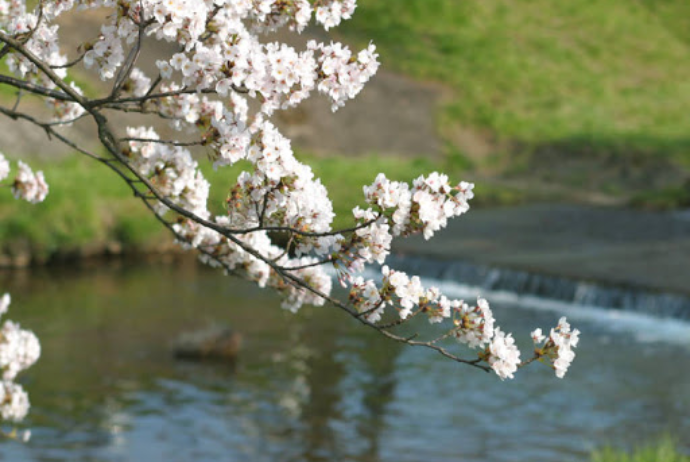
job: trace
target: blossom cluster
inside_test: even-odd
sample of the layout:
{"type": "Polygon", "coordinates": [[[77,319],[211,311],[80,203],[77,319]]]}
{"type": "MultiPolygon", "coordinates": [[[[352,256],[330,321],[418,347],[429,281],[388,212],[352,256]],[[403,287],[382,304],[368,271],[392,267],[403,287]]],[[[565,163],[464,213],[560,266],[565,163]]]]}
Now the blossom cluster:
{"type": "Polygon", "coordinates": [[[316,13],[316,21],[323,25],[326,30],[339,25],[342,20],[350,19],[356,7],[356,3],[355,0],[344,0],[340,1],[334,0],[321,0],[317,2],[316,13]]]}
{"type": "MultiPolygon", "coordinates": [[[[128,128],[129,146],[125,153],[131,165],[148,180],[159,196],[203,220],[208,220],[220,230],[215,230],[187,219],[174,224],[173,228],[182,244],[202,251],[202,261],[212,266],[220,266],[255,282],[262,287],[271,287],[284,294],[283,307],[294,312],[305,303],[321,305],[326,301],[318,293],[328,295],[331,291],[331,279],[314,257],[291,258],[284,249],[273,244],[263,227],[286,227],[312,232],[328,231],[333,217],[332,206],[325,189],[307,166],[300,163],[294,158],[288,142],[271,124],[264,124],[263,131],[254,137],[256,143],[243,154],[254,166],[253,174],[243,171],[227,200],[227,214],[214,217],[208,209],[209,184],[203,176],[188,150],[160,142],[158,134],[151,128],[128,128]],[[277,268],[303,281],[312,291],[286,281],[277,268]],[[227,230],[229,235],[223,235],[222,230],[227,230]]],[[[164,215],[169,207],[162,201],[156,201],[154,207],[159,214],[164,215]]],[[[296,248],[303,255],[307,250],[301,242],[296,248]]],[[[217,114],[210,116],[216,121],[217,114]]]]}
{"type": "MultiPolygon", "coordinates": [[[[27,12],[24,2],[15,0],[9,2],[2,0],[0,4],[0,30],[12,36],[20,36],[31,32],[31,38],[25,45],[28,51],[41,58],[45,63],[56,67],[55,72],[59,77],[64,78],[67,74],[66,69],[59,67],[66,63],[66,56],[60,53],[58,35],[58,25],[50,25],[45,21],[39,22],[39,14],[32,12],[27,12]],[[1,14],[3,10],[8,11],[6,15],[1,14]]],[[[47,77],[38,71],[36,64],[24,56],[16,53],[11,53],[7,62],[10,71],[22,77],[30,75],[35,78],[37,83],[50,87],[56,86],[47,77]]]]}
{"type": "Polygon", "coordinates": [[[12,186],[12,191],[15,198],[20,198],[32,203],[38,203],[44,200],[48,193],[48,186],[46,182],[42,170],[34,173],[28,165],[19,160],[18,165],[19,171],[12,186]]]}
{"type": "MultiPolygon", "coordinates": [[[[436,287],[425,288],[418,277],[382,266],[382,281],[379,287],[374,280],[366,280],[359,276],[352,278],[349,296],[349,301],[367,322],[376,323],[382,319],[387,306],[394,308],[401,320],[422,313],[426,315],[430,323],[440,323],[447,319],[451,321],[453,326],[449,331],[448,336],[452,336],[460,343],[472,348],[479,348],[478,357],[489,365],[501,379],[512,378],[521,364],[520,353],[511,334],[503,331],[495,323],[495,319],[487,300],[480,298],[473,304],[469,304],[462,300],[450,300],[436,287]]],[[[548,338],[542,335],[541,329],[534,330],[531,335],[535,345],[543,344],[535,349],[535,355],[541,361],[550,360],[558,378],[563,378],[576,354],[571,350],[577,346],[579,339],[579,330],[572,330],[564,316],[551,332],[548,338]]]]}
{"type": "MultiPolygon", "coordinates": [[[[314,257],[291,258],[284,249],[273,244],[263,227],[284,227],[311,232],[328,232],[333,217],[332,206],[325,189],[314,177],[311,169],[294,158],[288,142],[271,124],[265,124],[261,133],[254,137],[256,143],[243,154],[254,167],[253,173],[243,171],[227,199],[227,215],[213,216],[208,209],[208,184],[189,152],[182,148],[156,142],[159,138],[155,131],[149,128],[130,128],[127,133],[131,139],[127,153],[130,162],[156,189],[161,196],[202,219],[209,220],[218,230],[203,226],[192,220],[185,219],[174,224],[173,228],[183,246],[202,250],[201,260],[212,266],[220,267],[253,281],[263,287],[271,287],[283,294],[283,307],[294,312],[305,303],[321,305],[326,301],[319,294],[329,295],[331,291],[331,279],[314,257]],[[302,280],[309,289],[290,283],[277,269],[302,280]]],[[[315,247],[307,239],[297,245],[297,251],[302,254],[315,247]]],[[[163,215],[167,208],[164,203],[158,202],[155,209],[163,215]]]]}
{"type": "Polygon", "coordinates": [[[405,272],[392,270],[385,265],[382,269],[382,281],[380,289],[373,280],[364,280],[361,276],[353,279],[349,297],[350,301],[367,321],[374,323],[382,319],[386,307],[389,306],[397,310],[399,317],[403,319],[422,313],[426,314],[430,323],[439,323],[446,319],[452,320],[452,327],[449,332],[459,342],[471,348],[483,348],[478,357],[487,362],[501,379],[512,378],[520,363],[520,354],[511,335],[501,331],[499,327],[495,327],[495,319],[487,301],[480,297],[472,306],[462,300],[450,300],[436,287],[424,288],[418,276],[409,277],[405,272]]]}
{"type": "Polygon", "coordinates": [[[310,41],[307,49],[321,52],[317,60],[318,66],[317,71],[321,77],[318,84],[318,90],[331,98],[333,111],[344,105],[346,101],[355,97],[362,89],[364,85],[376,72],[379,66],[375,46],[371,44],[365,49],[359,52],[355,57],[347,46],[337,43],[332,43],[328,45],[318,44],[314,41],[310,41]]]}
{"type": "MultiPolygon", "coordinates": [[[[206,205],[210,186],[198,169],[198,165],[187,149],[176,146],[170,146],[163,143],[130,141],[129,145],[130,149],[126,154],[130,159],[131,165],[153,185],[158,193],[162,195],[197,215],[207,218],[206,205]]],[[[140,139],[160,140],[153,128],[141,128],[128,128],[127,132],[130,137],[140,139]]],[[[164,213],[167,207],[160,202],[156,202],[156,207],[160,213],[164,213]]]]}
{"type": "MultiPolygon", "coordinates": [[[[19,324],[6,320],[0,328],[0,370],[2,370],[2,381],[0,381],[0,416],[3,420],[17,422],[22,420],[28,412],[30,406],[27,393],[23,390],[22,386],[14,381],[18,373],[26,369],[35,363],[40,355],[40,344],[36,336],[30,331],[22,329],[19,324]]],[[[0,299],[0,317],[7,312],[11,299],[9,294],[4,294],[0,299]]]]}
{"type": "Polygon", "coordinates": [[[437,231],[447,225],[447,219],[465,214],[469,207],[468,201],[473,197],[473,183],[462,182],[454,187],[450,186],[446,175],[434,172],[427,176],[421,176],[414,180],[412,187],[407,183],[388,180],[384,174],[379,174],[372,185],[363,187],[366,202],[373,206],[365,210],[355,207],[353,213],[358,229],[348,237],[337,236],[334,241],[334,251],[332,258],[343,284],[349,281],[351,276],[360,273],[368,262],[383,264],[390,253],[390,246],[393,238],[407,236],[421,232],[427,240],[437,231]]]}
{"type": "MultiPolygon", "coordinates": [[[[355,0],[316,0],[314,8],[305,0],[287,2],[280,0],[231,1],[227,0],[123,0],[116,3],[111,0],[65,0],[40,3],[35,11],[29,11],[22,0],[0,0],[0,30],[14,37],[30,36],[25,46],[35,56],[52,67],[60,79],[65,77],[66,57],[59,52],[58,26],[52,23],[58,16],[72,9],[116,8],[100,29],[98,36],[84,44],[83,66],[96,71],[102,80],[114,79],[127,58],[127,49],[143,35],[179,44],[182,50],[167,60],[157,61],[161,77],[171,79],[174,73],[179,73],[181,86],[200,90],[214,88],[223,96],[231,89],[241,87],[253,97],[258,96],[262,103],[262,112],[270,114],[277,109],[294,106],[303,100],[315,89],[329,96],[335,109],[357,94],[379,67],[373,44],[356,55],[340,44],[318,44],[313,41],[301,52],[285,44],[260,42],[257,34],[273,31],[286,24],[299,31],[304,29],[312,16],[327,29],[350,17],[356,6],[355,0]]],[[[50,89],[56,86],[25,56],[11,51],[9,65],[12,72],[50,89]]],[[[141,96],[151,80],[137,69],[130,78],[134,84],[130,91],[141,96]]]]}
{"type": "MultiPolygon", "coordinates": [[[[34,173],[30,167],[22,161],[18,161],[18,172],[11,186],[14,197],[18,199],[22,199],[34,204],[41,202],[46,198],[49,188],[46,182],[42,170],[34,173]]],[[[10,175],[10,165],[8,160],[0,152],[0,182],[10,175]]]]}
{"type": "Polygon", "coordinates": [[[474,196],[472,183],[462,182],[453,187],[449,184],[447,175],[434,172],[427,176],[421,176],[414,180],[412,187],[405,183],[388,180],[384,174],[379,174],[372,185],[364,187],[364,192],[367,202],[388,218],[394,236],[407,235],[423,232],[425,239],[431,238],[435,232],[446,226],[449,218],[460,216],[469,210],[469,202],[474,196]]]}
{"type": "Polygon", "coordinates": [[[507,334],[497,327],[494,331],[494,335],[488,348],[484,353],[485,360],[489,363],[492,368],[501,379],[511,378],[512,379],[520,364],[520,353],[511,334],[507,334]]]}
{"type": "Polygon", "coordinates": [[[561,317],[556,328],[552,328],[548,337],[544,336],[540,328],[535,330],[531,334],[535,347],[535,355],[542,361],[546,360],[550,361],[557,377],[563,378],[575,357],[573,349],[578,345],[580,333],[578,329],[571,330],[571,326],[567,321],[565,317],[561,317]]]}

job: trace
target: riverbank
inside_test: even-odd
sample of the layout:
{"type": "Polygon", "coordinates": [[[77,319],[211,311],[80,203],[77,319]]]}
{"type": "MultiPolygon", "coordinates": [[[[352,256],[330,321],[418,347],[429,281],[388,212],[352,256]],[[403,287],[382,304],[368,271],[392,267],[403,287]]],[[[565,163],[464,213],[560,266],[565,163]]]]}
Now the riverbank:
{"type": "MultiPolygon", "coordinates": [[[[690,206],[688,155],[687,125],[681,102],[689,89],[677,84],[684,74],[687,36],[667,37],[686,6],[675,0],[662,9],[646,1],[632,9],[620,2],[580,9],[537,1],[525,11],[501,0],[487,3],[431,0],[390,13],[394,1],[363,1],[354,19],[335,31],[356,47],[375,38],[384,68],[358,98],[333,115],[325,98],[312,98],[296,109],[277,114],[276,123],[292,141],[299,158],[308,162],[330,190],[337,216],[334,228],[350,226],[351,208],[361,204],[361,188],[382,171],[391,179],[407,181],[435,170],[446,172],[453,181],[468,180],[478,184],[470,220],[480,220],[477,208],[548,202],[677,209],[690,206]],[[646,82],[632,93],[617,90],[629,87],[629,80],[646,82]],[[650,61],[655,69],[667,69],[651,80],[650,61]],[[552,20],[561,25],[554,31],[552,20]]],[[[51,189],[47,202],[32,208],[14,201],[8,193],[0,195],[0,266],[19,266],[103,255],[167,252],[172,240],[114,176],[101,168],[67,158],[69,151],[29,124],[4,119],[0,151],[9,156],[27,156],[35,169],[44,169],[51,189]]],[[[566,248],[582,249],[587,238],[572,238],[556,233],[553,246],[545,250],[514,240],[514,234],[536,219],[521,209],[505,218],[490,219],[476,230],[479,239],[503,229],[492,241],[510,243],[496,247],[480,245],[442,241],[435,255],[445,256],[445,247],[459,248],[456,258],[481,258],[492,264],[632,284],[651,282],[646,275],[629,276],[628,262],[620,254],[639,253],[641,249],[621,247],[614,239],[606,240],[602,248],[616,248],[600,255],[588,248],[584,262],[567,259],[558,243],[569,242],[566,248]],[[608,269],[605,258],[623,261],[608,269]]],[[[225,169],[215,172],[206,164],[203,172],[215,185],[210,194],[214,213],[223,213],[223,201],[239,169],[225,169]]],[[[100,18],[99,12],[82,12],[63,25],[64,29],[95,35],[100,18]]],[[[93,127],[84,121],[65,131],[77,141],[93,148],[93,127]]],[[[154,59],[171,51],[158,45],[141,62],[144,72],[155,73],[154,59]]],[[[661,268],[669,265],[663,236],[651,251],[661,268]]],[[[574,215],[576,224],[599,220],[608,224],[609,216],[574,215]]],[[[536,227],[527,230],[538,243],[555,234],[536,227]]],[[[294,40],[327,39],[323,31],[310,30],[294,40]]],[[[84,73],[73,76],[91,84],[90,93],[106,91],[84,73]]],[[[150,123],[127,114],[127,119],[115,119],[116,125],[150,123]]],[[[67,33],[65,49],[75,53],[78,36],[67,33]]],[[[22,108],[30,112],[42,106],[38,101],[22,100],[22,108]]],[[[0,86],[0,97],[13,104],[11,88],[0,86]]],[[[646,229],[648,218],[638,225],[646,229]]]]}
{"type": "MultiPolygon", "coordinates": [[[[690,213],[678,211],[649,211],[581,204],[573,206],[571,198],[500,188],[478,181],[471,212],[451,222],[449,227],[427,242],[419,236],[396,242],[394,252],[438,259],[449,259],[575,279],[685,294],[690,292],[690,213]],[[552,202],[538,204],[550,198],[552,202]]],[[[44,169],[51,189],[46,202],[34,206],[13,199],[7,190],[0,197],[0,267],[18,267],[110,257],[146,255],[154,256],[180,254],[171,237],[115,176],[101,166],[81,158],[71,158],[56,162],[36,162],[35,167],[44,169]]],[[[438,169],[446,171],[454,178],[466,178],[462,166],[419,158],[398,159],[372,156],[367,158],[323,157],[299,153],[328,187],[337,213],[335,228],[349,227],[352,207],[362,204],[361,185],[372,182],[374,172],[383,171],[395,180],[410,181],[418,175],[438,169]]],[[[214,170],[203,163],[202,169],[213,185],[209,202],[215,214],[222,214],[228,187],[239,172],[239,168],[214,170]]]]}
{"type": "MultiPolygon", "coordinates": [[[[171,236],[132,195],[125,184],[107,169],[88,159],[75,156],[57,160],[34,159],[31,164],[34,169],[44,171],[50,190],[45,202],[34,205],[13,198],[8,188],[0,189],[0,266],[22,267],[35,264],[122,254],[151,253],[155,254],[166,253],[174,249],[171,236]]],[[[378,172],[385,172],[390,178],[401,181],[410,181],[419,175],[438,170],[447,171],[453,178],[468,179],[462,167],[454,163],[420,158],[401,158],[370,156],[354,158],[335,156],[324,157],[300,152],[297,156],[309,165],[328,188],[336,216],[334,228],[347,228],[352,226],[351,209],[358,205],[363,206],[362,185],[370,184],[378,172]]],[[[214,170],[209,163],[201,161],[199,166],[211,184],[209,207],[214,215],[225,214],[224,205],[228,192],[244,165],[214,170]]],[[[481,206],[510,205],[541,196],[481,183],[477,188],[478,194],[477,203],[481,206]]]]}
{"type": "MultiPolygon", "coordinates": [[[[599,284],[690,296],[690,211],[660,212],[583,205],[544,203],[478,208],[451,222],[448,227],[426,242],[420,235],[395,241],[392,253],[436,260],[459,261],[485,267],[505,268],[538,275],[554,276],[599,284]]],[[[29,242],[26,236],[5,242],[0,258],[0,267],[11,267],[98,262],[105,258],[174,261],[193,259],[193,253],[183,251],[157,223],[146,224],[152,218],[135,212],[138,204],[131,198],[130,213],[124,216],[112,216],[109,222],[99,224],[113,230],[122,229],[123,223],[133,223],[133,216],[144,221],[129,230],[129,235],[110,235],[109,239],[95,238],[67,246],[48,247],[29,242]]]]}
{"type": "Polygon", "coordinates": [[[433,0],[406,3],[401,8],[399,0],[361,0],[354,18],[335,30],[361,46],[373,41],[377,46],[385,67],[424,82],[434,82],[446,89],[438,107],[437,126],[448,154],[464,158],[474,168],[502,179],[517,178],[530,182],[542,181],[617,195],[645,191],[644,197],[657,205],[687,202],[688,194],[683,185],[690,173],[687,108],[690,87],[683,84],[690,62],[687,58],[690,38],[685,20],[690,7],[682,0],[626,2],[618,0],[606,2],[586,1],[575,4],[537,0],[522,5],[504,0],[477,1],[433,0]]]}

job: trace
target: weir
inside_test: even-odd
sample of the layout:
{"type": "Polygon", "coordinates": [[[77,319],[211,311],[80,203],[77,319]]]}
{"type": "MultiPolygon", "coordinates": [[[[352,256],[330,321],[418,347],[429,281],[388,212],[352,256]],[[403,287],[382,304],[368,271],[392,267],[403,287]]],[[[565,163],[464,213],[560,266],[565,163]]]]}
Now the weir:
{"type": "Polygon", "coordinates": [[[505,268],[492,267],[465,261],[438,260],[414,256],[391,255],[386,262],[393,268],[444,282],[450,281],[492,292],[509,292],[523,296],[532,296],[577,305],[635,312],[653,316],[686,320],[690,320],[690,297],[684,295],[650,290],[642,288],[619,286],[591,281],[576,280],[568,278],[505,268]]]}

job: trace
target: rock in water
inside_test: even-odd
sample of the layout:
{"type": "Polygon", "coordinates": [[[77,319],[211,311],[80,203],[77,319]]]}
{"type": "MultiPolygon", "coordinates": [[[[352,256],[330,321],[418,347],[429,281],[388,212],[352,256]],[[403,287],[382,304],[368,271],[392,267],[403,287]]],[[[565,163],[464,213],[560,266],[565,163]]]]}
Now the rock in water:
{"type": "Polygon", "coordinates": [[[227,327],[217,326],[212,326],[199,330],[180,334],[173,343],[173,353],[176,358],[192,360],[203,360],[208,359],[230,361],[236,360],[242,343],[242,335],[227,327]]]}

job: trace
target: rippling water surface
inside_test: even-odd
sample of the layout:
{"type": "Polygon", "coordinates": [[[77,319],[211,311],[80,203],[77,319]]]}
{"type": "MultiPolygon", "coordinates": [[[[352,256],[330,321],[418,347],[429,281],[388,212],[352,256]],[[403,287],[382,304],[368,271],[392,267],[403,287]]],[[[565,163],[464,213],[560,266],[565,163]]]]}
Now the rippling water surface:
{"type": "MultiPolygon", "coordinates": [[[[27,424],[34,433],[29,445],[0,441],[0,461],[252,461],[394,461],[398,462],[485,461],[586,461],[591,450],[605,443],[628,447],[666,433],[678,437],[684,450],[690,452],[690,325],[678,321],[660,322],[642,317],[633,319],[603,310],[570,312],[583,334],[576,362],[564,380],[557,380],[546,367],[538,364],[520,372],[514,381],[503,383],[496,377],[451,362],[430,351],[393,344],[329,307],[307,308],[295,316],[281,310],[275,297],[246,283],[192,266],[124,266],[64,271],[0,274],[0,290],[12,292],[11,318],[36,331],[43,343],[41,362],[22,376],[33,405],[27,424]],[[237,366],[173,361],[169,345],[177,333],[217,323],[230,325],[244,334],[244,348],[237,366]]],[[[492,303],[502,327],[522,339],[522,351],[529,351],[529,330],[553,326],[566,306],[502,296],[492,303]]],[[[467,291],[445,283],[445,290],[467,291]]]]}

